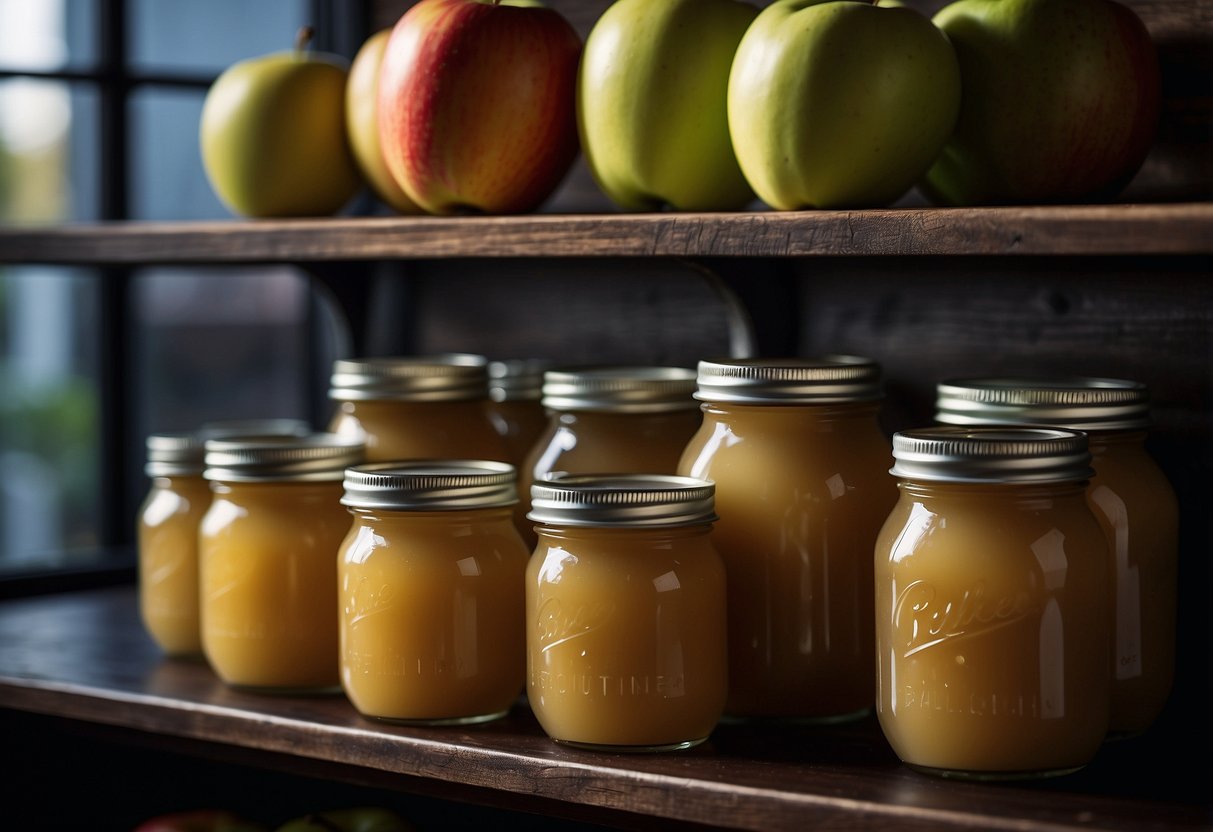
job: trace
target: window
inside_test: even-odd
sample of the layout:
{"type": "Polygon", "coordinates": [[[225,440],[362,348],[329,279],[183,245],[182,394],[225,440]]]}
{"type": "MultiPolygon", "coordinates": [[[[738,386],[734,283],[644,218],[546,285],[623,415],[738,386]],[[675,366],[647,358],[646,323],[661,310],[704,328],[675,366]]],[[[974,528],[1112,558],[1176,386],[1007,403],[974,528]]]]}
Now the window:
{"type": "MultiPolygon", "coordinates": [[[[150,432],[191,429],[206,421],[266,416],[304,418],[322,428],[328,366],[347,349],[347,340],[334,312],[304,272],[286,267],[207,269],[69,269],[0,266],[0,575],[83,567],[111,557],[130,565],[137,507],[148,484],[142,474],[144,439],[150,432]]],[[[197,145],[197,126],[206,90],[219,72],[234,61],[290,47],[300,25],[317,27],[316,47],[352,56],[367,28],[364,4],[328,0],[40,0],[0,0],[0,221],[12,224],[110,220],[191,220],[229,217],[205,181],[197,145]]]]}

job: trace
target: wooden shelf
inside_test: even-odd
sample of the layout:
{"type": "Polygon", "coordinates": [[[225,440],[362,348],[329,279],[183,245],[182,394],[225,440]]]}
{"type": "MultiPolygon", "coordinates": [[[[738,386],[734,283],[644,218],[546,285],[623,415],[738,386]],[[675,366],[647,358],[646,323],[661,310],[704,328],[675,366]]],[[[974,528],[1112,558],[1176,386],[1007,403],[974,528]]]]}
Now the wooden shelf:
{"type": "Polygon", "coordinates": [[[0,229],[0,262],[77,264],[212,263],[477,257],[770,257],[932,255],[1160,255],[1213,253],[1213,203],[940,209],[904,208],[881,210],[693,214],[689,213],[545,215],[506,217],[377,217],[247,221],[116,223],[0,229]]]}
{"type": "Polygon", "coordinates": [[[1157,754],[1158,735],[1108,745],[1084,772],[1040,783],[996,784],[953,783],[917,774],[898,764],[873,721],[831,728],[762,728],[722,725],[705,745],[688,752],[662,755],[599,754],[565,748],[547,740],[522,701],[504,721],[463,728],[430,729],[390,726],[362,718],[342,696],[272,697],[234,691],[221,683],[203,663],[163,659],[138,622],[135,588],[126,586],[0,602],[0,708],[11,714],[41,714],[156,738],[159,747],[187,749],[200,741],[244,753],[289,755],[304,762],[337,765],[401,792],[464,789],[502,805],[525,805],[529,801],[639,818],[655,825],[677,822],[770,832],[805,828],[1056,830],[1209,830],[1213,809],[1207,754],[1197,750],[1197,766],[1175,754],[1157,754]]]}

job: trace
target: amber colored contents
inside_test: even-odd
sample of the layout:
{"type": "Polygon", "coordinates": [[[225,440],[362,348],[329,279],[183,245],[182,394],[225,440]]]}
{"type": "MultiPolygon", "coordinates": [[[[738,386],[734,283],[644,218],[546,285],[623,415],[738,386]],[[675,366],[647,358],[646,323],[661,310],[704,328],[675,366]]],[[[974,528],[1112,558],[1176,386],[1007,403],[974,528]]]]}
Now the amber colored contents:
{"type": "Polygon", "coordinates": [[[872,550],[879,530],[897,498],[895,482],[887,473],[892,461],[887,440],[876,423],[876,403],[771,405],[710,403],[703,406],[704,423],[683,454],[677,473],[715,481],[718,521],[712,536],[728,570],[729,699],[726,711],[730,716],[820,719],[848,718],[871,711],[874,687],[872,550]]]}
{"type": "Polygon", "coordinates": [[[341,504],[342,482],[337,480],[317,482],[213,483],[214,499],[202,521],[200,539],[201,624],[204,653],[213,670],[226,682],[238,686],[292,690],[338,689],[337,551],[351,526],[351,516],[341,504]]]}
{"type": "Polygon", "coordinates": [[[694,407],[654,412],[552,411],[545,430],[533,446],[519,473],[519,493],[524,496],[516,514],[520,532],[529,545],[534,545],[536,538],[533,526],[525,517],[531,484],[555,472],[576,474],[633,473],[674,474],[684,447],[699,427],[702,418],[698,409],[694,407]]]}
{"type": "Polygon", "coordinates": [[[487,410],[488,398],[448,401],[362,400],[339,402],[328,429],[342,437],[362,440],[366,447],[365,458],[367,462],[445,458],[472,458],[510,462],[511,453],[503,437],[497,432],[487,410]]]}
{"type": "Polygon", "coordinates": [[[1178,526],[1178,506],[1173,488],[1143,446],[1144,432],[1089,432],[1094,474],[1087,491],[1088,501],[1108,537],[1116,614],[1114,634],[1111,732],[1136,734],[1146,729],[1160,713],[1171,691],[1175,658],[1178,526]]]}
{"type": "Polygon", "coordinates": [[[708,534],[708,524],[678,528],[579,528],[539,526],[539,543],[526,571],[526,606],[529,701],[546,734],[557,740],[580,745],[656,749],[689,746],[706,739],[720,718],[726,695],[725,572],[708,534]]]}
{"type": "Polygon", "coordinates": [[[171,656],[200,656],[202,651],[199,628],[198,534],[200,522],[211,501],[210,487],[200,474],[193,476],[155,477],[139,512],[138,536],[140,612],[145,628],[162,651],[171,656]]]}
{"type": "Polygon", "coordinates": [[[503,715],[522,693],[525,678],[524,579],[528,553],[513,525],[510,507],[459,511],[415,511],[353,510],[355,522],[341,548],[339,563],[341,682],[351,702],[364,715],[392,720],[430,722],[472,722],[503,715]]]}
{"type": "Polygon", "coordinates": [[[1090,761],[1102,743],[1108,723],[1111,683],[1108,673],[1111,633],[1106,542],[1097,520],[1084,501],[1082,483],[1003,484],[923,483],[903,480],[900,498],[876,544],[876,606],[878,669],[877,715],[884,733],[900,758],[911,765],[974,776],[1021,776],[1070,771],[1090,761]]]}
{"type": "Polygon", "coordinates": [[[509,451],[510,458],[506,460],[517,466],[523,463],[548,425],[548,415],[538,399],[491,401],[488,406],[490,416],[495,427],[505,441],[509,451]]]}

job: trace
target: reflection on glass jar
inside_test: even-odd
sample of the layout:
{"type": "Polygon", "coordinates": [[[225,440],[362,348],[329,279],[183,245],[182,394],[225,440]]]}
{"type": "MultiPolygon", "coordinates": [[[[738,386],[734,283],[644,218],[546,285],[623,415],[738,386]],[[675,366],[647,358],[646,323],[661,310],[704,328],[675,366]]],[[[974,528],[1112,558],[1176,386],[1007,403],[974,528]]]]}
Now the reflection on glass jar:
{"type": "Polygon", "coordinates": [[[724,568],[710,538],[713,509],[711,484],[690,478],[650,475],[569,475],[534,485],[532,517],[538,525],[539,541],[526,573],[527,687],[530,705],[547,735],[560,742],[585,747],[629,751],[671,750],[691,747],[705,740],[720,719],[727,691],[724,568]]]}
{"type": "Polygon", "coordinates": [[[358,711],[366,716],[407,723],[448,724],[480,722],[503,716],[523,691],[525,664],[523,594],[528,553],[514,526],[511,508],[517,501],[515,467],[506,463],[472,460],[439,460],[362,465],[346,471],[343,502],[354,516],[354,523],[341,548],[338,566],[342,687],[358,711]]]}
{"type": "Polygon", "coordinates": [[[343,470],[362,461],[362,444],[329,434],[313,434],[306,437],[265,437],[253,440],[207,439],[205,477],[212,482],[213,500],[201,523],[199,543],[202,645],[207,661],[224,682],[240,687],[298,692],[339,690],[336,557],[341,543],[351,526],[351,518],[341,503],[343,470]]]}
{"type": "Polygon", "coordinates": [[[1071,772],[1093,759],[1107,730],[1110,702],[1111,619],[1106,540],[1083,495],[1090,472],[1086,436],[1080,432],[1047,429],[958,427],[906,431],[894,435],[893,450],[901,495],[876,544],[877,713],[883,731],[899,757],[913,767],[936,774],[981,779],[1040,776],[1071,772]]]}
{"type": "Polygon", "coordinates": [[[719,520],[712,535],[729,575],[729,717],[834,721],[857,718],[871,712],[874,685],[872,552],[876,537],[898,494],[888,471],[891,460],[887,439],[878,426],[880,368],[867,358],[826,355],[815,359],[742,359],[700,362],[696,398],[703,400],[703,426],[687,446],[677,472],[714,481],[719,520]]]}
{"type": "Polygon", "coordinates": [[[1028,379],[1024,378],[956,379],[937,385],[937,421],[948,424],[1038,424],[1080,430],[1088,434],[1094,472],[1086,496],[1108,539],[1115,615],[1111,731],[1112,736],[1132,735],[1146,730],[1161,712],[1171,691],[1175,660],[1178,539],[1178,503],[1169,481],[1147,451],[1144,444],[1150,424],[1148,388],[1137,382],[1115,379],[1083,378],[1028,379]]]}

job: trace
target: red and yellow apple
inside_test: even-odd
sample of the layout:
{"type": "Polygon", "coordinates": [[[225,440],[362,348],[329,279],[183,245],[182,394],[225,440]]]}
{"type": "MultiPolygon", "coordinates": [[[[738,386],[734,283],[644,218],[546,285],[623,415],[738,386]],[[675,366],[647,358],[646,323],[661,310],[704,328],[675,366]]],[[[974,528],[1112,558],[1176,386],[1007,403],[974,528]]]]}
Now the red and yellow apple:
{"type": "Polygon", "coordinates": [[[392,29],[386,28],[371,35],[359,49],[350,66],[345,101],[346,126],[351,150],[357,163],[375,195],[395,211],[402,214],[417,214],[422,210],[403,191],[392,176],[384,161],[380,141],[377,112],[380,69],[384,52],[392,29]]]}
{"type": "Polygon", "coordinates": [[[582,42],[564,16],[550,8],[468,0],[422,0],[403,14],[392,30],[385,49],[379,77],[378,116],[382,154],[389,172],[408,197],[430,213],[521,213],[539,208],[567,173],[579,150],[575,114],[575,83],[582,42]]]}
{"type": "Polygon", "coordinates": [[[1145,26],[1131,9],[1113,0],[957,0],[936,13],[934,21],[951,40],[960,63],[963,93],[957,128],[920,188],[933,202],[951,205],[1102,200],[1117,195],[1139,169],[1154,141],[1160,110],[1160,76],[1155,47],[1145,26]]]}
{"type": "Polygon", "coordinates": [[[148,818],[135,827],[134,832],[268,832],[267,826],[223,809],[196,809],[167,813],[148,818]]]}
{"type": "Polygon", "coordinates": [[[249,217],[324,216],[337,212],[363,187],[363,180],[350,150],[345,131],[344,102],[349,64],[338,56],[308,51],[311,29],[302,30],[295,49],[237,62],[221,73],[206,93],[200,123],[200,146],[204,170],[216,195],[234,213],[249,217]]]}

